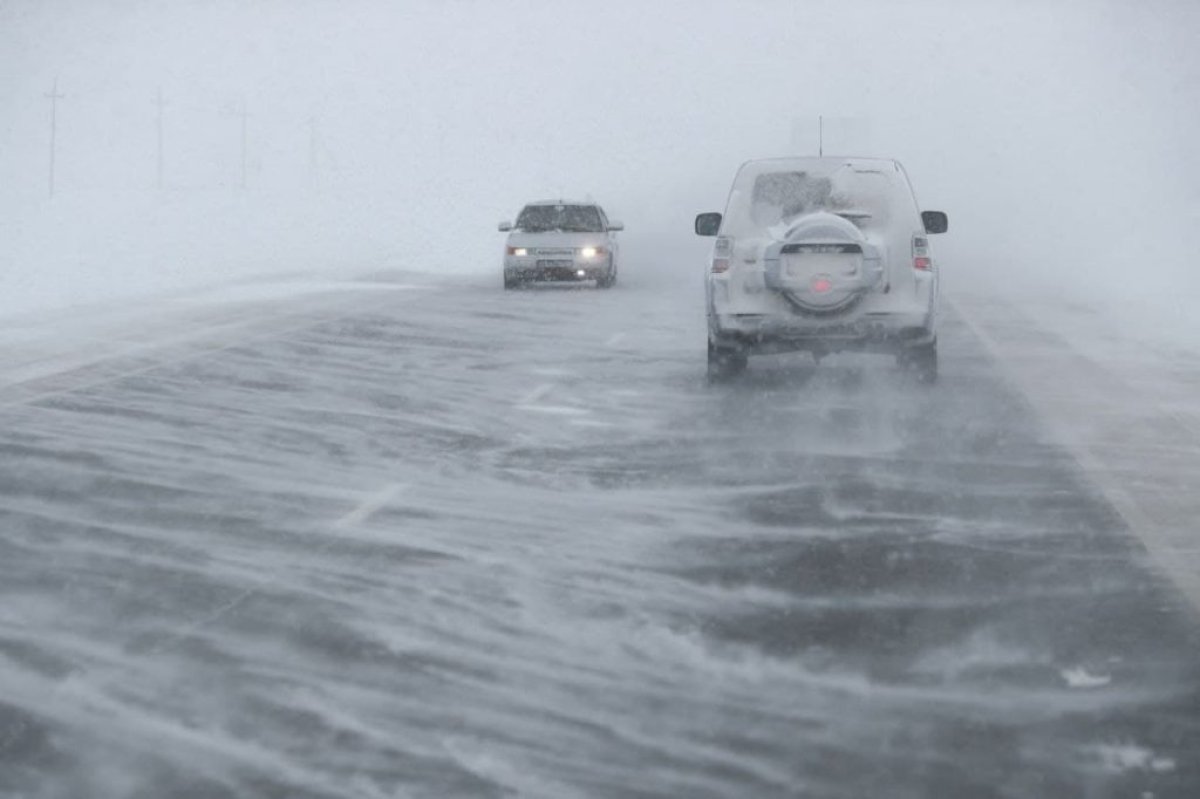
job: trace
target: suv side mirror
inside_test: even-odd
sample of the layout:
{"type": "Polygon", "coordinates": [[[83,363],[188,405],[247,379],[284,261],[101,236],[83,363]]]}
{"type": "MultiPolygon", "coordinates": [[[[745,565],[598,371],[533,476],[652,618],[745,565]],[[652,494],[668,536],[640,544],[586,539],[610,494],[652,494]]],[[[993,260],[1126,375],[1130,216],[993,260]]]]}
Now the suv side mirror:
{"type": "Polygon", "coordinates": [[[722,214],[713,212],[699,214],[695,220],[695,233],[700,236],[716,236],[718,234],[722,220],[722,214]]]}
{"type": "Polygon", "coordinates": [[[512,230],[514,225],[509,221],[501,221],[498,226],[498,230],[501,232],[508,232],[512,230]]]}
{"type": "Polygon", "coordinates": [[[608,223],[608,230],[614,232],[624,231],[624,226],[622,222],[613,220],[608,223]]]}
{"type": "Polygon", "coordinates": [[[948,229],[948,217],[946,213],[938,211],[922,211],[921,216],[924,227],[926,233],[933,234],[938,234],[945,233],[948,229]]]}

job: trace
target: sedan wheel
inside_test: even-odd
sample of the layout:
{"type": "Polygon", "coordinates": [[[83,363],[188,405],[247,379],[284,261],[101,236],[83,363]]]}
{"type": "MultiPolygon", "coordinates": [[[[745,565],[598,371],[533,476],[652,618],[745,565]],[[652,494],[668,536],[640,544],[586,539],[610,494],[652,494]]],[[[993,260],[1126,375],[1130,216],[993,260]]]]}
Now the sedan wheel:
{"type": "Polygon", "coordinates": [[[608,272],[602,277],[597,280],[597,287],[606,289],[615,286],[617,279],[617,274],[615,264],[610,264],[608,272]]]}

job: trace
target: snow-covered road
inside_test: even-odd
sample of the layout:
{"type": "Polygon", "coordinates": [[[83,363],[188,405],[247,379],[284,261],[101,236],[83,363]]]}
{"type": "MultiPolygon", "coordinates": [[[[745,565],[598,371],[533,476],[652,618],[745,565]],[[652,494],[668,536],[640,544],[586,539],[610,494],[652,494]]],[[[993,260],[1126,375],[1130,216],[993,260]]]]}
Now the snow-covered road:
{"type": "Polygon", "coordinates": [[[933,388],[907,384],[887,363],[866,358],[762,359],[737,385],[705,385],[700,285],[642,278],[632,268],[613,291],[549,288],[503,293],[497,280],[376,275],[365,282],[163,310],[132,324],[128,312],[49,340],[9,324],[0,383],[0,795],[28,797],[760,797],[1193,797],[1200,793],[1200,638],[1195,609],[1060,434],[1010,380],[1013,338],[979,339],[989,320],[949,308],[942,332],[943,381],[933,388]]]}

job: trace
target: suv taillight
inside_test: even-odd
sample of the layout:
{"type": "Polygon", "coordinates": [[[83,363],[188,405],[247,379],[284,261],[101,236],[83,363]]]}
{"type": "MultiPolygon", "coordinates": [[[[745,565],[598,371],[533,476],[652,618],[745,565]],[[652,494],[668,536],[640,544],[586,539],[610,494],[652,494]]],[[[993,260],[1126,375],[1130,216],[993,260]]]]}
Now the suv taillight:
{"type": "Polygon", "coordinates": [[[929,252],[928,241],[926,237],[921,235],[914,235],[912,240],[913,268],[918,271],[922,271],[929,272],[933,271],[933,262],[929,252]]]}
{"type": "Polygon", "coordinates": [[[711,272],[717,274],[727,272],[730,266],[730,259],[733,247],[733,238],[725,236],[720,236],[715,241],[713,250],[712,259],[711,272]]]}

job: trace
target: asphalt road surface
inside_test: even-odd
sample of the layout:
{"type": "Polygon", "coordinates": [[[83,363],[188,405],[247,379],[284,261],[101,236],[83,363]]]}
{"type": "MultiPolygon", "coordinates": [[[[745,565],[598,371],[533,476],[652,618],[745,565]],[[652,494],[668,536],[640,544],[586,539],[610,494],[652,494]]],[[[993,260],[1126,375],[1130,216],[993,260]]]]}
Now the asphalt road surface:
{"type": "Polygon", "coordinates": [[[9,369],[0,392],[0,795],[7,797],[864,797],[1200,797],[1200,628],[1195,611],[1073,456],[1059,445],[962,316],[949,307],[941,333],[942,382],[913,386],[886,360],[865,357],[761,359],[733,385],[705,384],[701,287],[642,280],[629,270],[612,291],[566,287],[503,292],[496,280],[434,280],[381,274],[357,287],[183,317],[123,336],[128,346],[45,370],[27,359],[9,369]]]}

